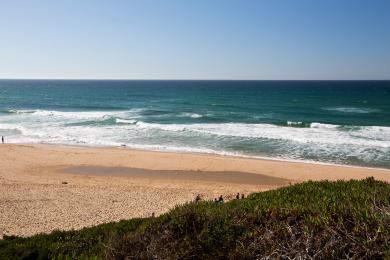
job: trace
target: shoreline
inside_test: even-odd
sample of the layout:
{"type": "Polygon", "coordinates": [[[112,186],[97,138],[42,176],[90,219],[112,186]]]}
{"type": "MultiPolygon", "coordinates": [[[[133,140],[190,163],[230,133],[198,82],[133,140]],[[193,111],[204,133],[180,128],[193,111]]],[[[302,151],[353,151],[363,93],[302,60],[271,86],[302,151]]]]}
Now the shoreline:
{"type": "Polygon", "coordinates": [[[330,162],[326,162],[298,159],[282,158],[262,156],[250,155],[227,153],[226,154],[215,152],[200,152],[180,150],[175,150],[149,149],[133,147],[125,145],[116,145],[118,146],[110,145],[77,145],[73,144],[53,143],[47,143],[42,142],[38,143],[6,143],[12,145],[34,145],[53,146],[69,148],[73,148],[100,149],[123,149],[132,151],[151,152],[163,153],[178,154],[184,154],[210,156],[229,158],[248,159],[264,161],[269,161],[305,164],[319,165],[339,167],[352,168],[360,168],[370,170],[375,170],[390,171],[390,164],[388,168],[363,166],[359,165],[343,164],[334,163],[330,162]]]}
{"type": "Polygon", "coordinates": [[[46,144],[0,144],[0,188],[3,192],[0,196],[0,236],[9,235],[28,236],[43,232],[47,233],[57,229],[63,230],[78,229],[103,223],[138,217],[147,217],[164,213],[178,205],[192,201],[198,193],[204,200],[211,200],[222,195],[226,200],[233,199],[237,193],[248,195],[249,193],[264,191],[306,181],[363,179],[371,176],[379,180],[390,182],[390,170],[351,167],[247,158],[206,154],[136,150],[122,147],[93,147],[46,144]]]}

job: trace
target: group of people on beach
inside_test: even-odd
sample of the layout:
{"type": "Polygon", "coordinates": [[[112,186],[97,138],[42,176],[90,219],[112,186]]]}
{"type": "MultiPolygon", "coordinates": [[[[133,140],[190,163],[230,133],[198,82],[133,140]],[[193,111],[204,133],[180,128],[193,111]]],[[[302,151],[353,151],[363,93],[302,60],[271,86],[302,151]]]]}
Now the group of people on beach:
{"type": "MultiPolygon", "coordinates": [[[[237,193],[236,195],[236,199],[240,199],[240,193],[237,193]]],[[[243,194],[241,194],[241,199],[244,199],[245,197],[245,195],[243,194]]]]}
{"type": "MultiPolygon", "coordinates": [[[[219,198],[214,198],[214,203],[223,203],[224,201],[224,199],[222,195],[220,195],[219,198]]],[[[194,202],[197,203],[201,201],[202,199],[200,194],[196,194],[198,195],[196,196],[194,202]]],[[[242,193],[240,197],[240,193],[237,193],[235,198],[238,199],[240,199],[241,196],[241,199],[244,199],[245,197],[244,193],[243,195],[242,193]]]]}
{"type": "Polygon", "coordinates": [[[214,200],[215,203],[223,203],[224,201],[223,197],[221,194],[220,197],[217,199],[216,197],[214,200]]]}

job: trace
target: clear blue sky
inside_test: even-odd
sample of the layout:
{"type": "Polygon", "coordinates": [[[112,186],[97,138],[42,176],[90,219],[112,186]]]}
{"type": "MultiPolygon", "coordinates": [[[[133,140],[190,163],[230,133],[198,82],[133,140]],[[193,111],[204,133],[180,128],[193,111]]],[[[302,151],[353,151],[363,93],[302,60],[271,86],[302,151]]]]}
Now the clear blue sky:
{"type": "Polygon", "coordinates": [[[130,1],[111,0],[103,1],[93,0],[33,1],[2,0],[0,4],[0,78],[77,78],[140,79],[390,79],[390,0],[279,0],[148,0],[130,1]]]}

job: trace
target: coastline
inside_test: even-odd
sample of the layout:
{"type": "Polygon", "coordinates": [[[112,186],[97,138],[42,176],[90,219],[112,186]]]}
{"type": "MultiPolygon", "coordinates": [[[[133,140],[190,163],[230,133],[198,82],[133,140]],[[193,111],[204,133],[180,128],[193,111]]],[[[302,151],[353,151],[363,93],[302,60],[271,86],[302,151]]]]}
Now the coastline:
{"type": "Polygon", "coordinates": [[[372,170],[381,170],[390,172],[390,168],[376,167],[364,166],[360,165],[348,164],[342,164],[330,162],[325,162],[305,159],[297,159],[285,158],[262,156],[255,155],[225,152],[211,151],[213,152],[202,152],[182,150],[168,149],[155,149],[151,148],[149,149],[130,146],[124,145],[90,145],[86,144],[80,145],[72,144],[54,143],[50,143],[41,142],[37,143],[7,143],[10,145],[22,145],[45,146],[49,146],[69,148],[92,149],[120,149],[133,151],[165,153],[182,154],[199,155],[216,157],[229,158],[248,159],[264,161],[271,161],[304,164],[308,164],[330,166],[346,168],[354,168],[372,170]]]}
{"type": "Polygon", "coordinates": [[[237,192],[247,194],[272,189],[299,182],[313,180],[361,179],[372,176],[376,179],[390,182],[390,170],[384,169],[279,160],[259,159],[231,156],[177,152],[148,151],[123,147],[94,147],[42,144],[6,144],[0,146],[2,157],[0,161],[0,188],[5,191],[0,198],[0,210],[5,213],[0,218],[0,234],[27,236],[42,232],[49,232],[55,229],[68,230],[124,219],[149,216],[153,213],[158,215],[167,211],[175,206],[192,200],[198,193],[205,199],[213,199],[221,194],[227,199],[233,198],[237,192]]]}

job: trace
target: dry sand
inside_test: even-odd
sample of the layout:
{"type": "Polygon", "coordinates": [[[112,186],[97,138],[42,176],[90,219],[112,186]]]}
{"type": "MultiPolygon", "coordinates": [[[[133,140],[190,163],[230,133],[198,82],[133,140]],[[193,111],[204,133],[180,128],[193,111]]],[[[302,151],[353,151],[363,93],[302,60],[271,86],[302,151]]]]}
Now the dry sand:
{"type": "Polygon", "coordinates": [[[390,171],[386,170],[303,163],[253,159],[196,154],[141,151],[122,148],[86,148],[55,145],[7,145],[0,145],[0,234],[27,236],[42,232],[49,232],[55,229],[65,230],[77,229],[102,223],[137,217],[149,217],[153,212],[157,215],[167,211],[177,205],[193,200],[199,192],[204,199],[212,199],[222,194],[227,198],[233,198],[237,192],[248,194],[252,192],[262,191],[308,180],[362,179],[370,176],[390,182],[390,171]]]}

